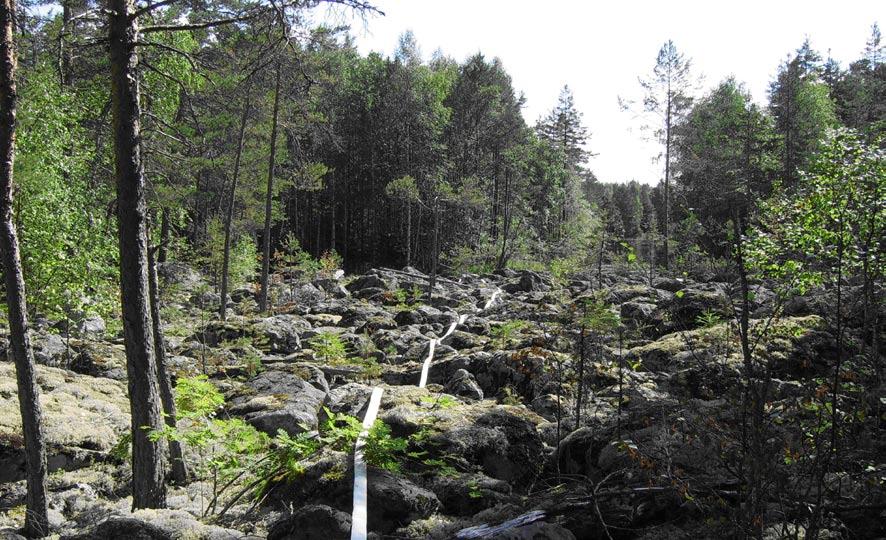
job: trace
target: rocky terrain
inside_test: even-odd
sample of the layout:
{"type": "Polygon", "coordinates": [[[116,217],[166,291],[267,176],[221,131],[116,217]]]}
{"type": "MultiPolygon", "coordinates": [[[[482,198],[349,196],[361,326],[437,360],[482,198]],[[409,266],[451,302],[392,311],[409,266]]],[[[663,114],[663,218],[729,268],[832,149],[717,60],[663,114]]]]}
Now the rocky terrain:
{"type": "MultiPolygon", "coordinates": [[[[733,294],[727,282],[647,277],[638,272],[605,268],[599,284],[596,275],[577,275],[563,283],[543,274],[510,271],[440,280],[430,302],[420,296],[428,281],[418,270],[372,270],[356,277],[303,280],[278,275],[273,316],[257,316],[253,289],[245,286],[231,293],[232,316],[222,323],[211,312],[220,302],[194,270],[172,262],[161,267],[169,367],[177,381],[203,374],[225,396],[218,417],[238,418],[269,436],[313,434],[338,414],[362,419],[372,387],[384,388],[379,415],[393,437],[409,444],[396,452],[397,466],[369,468],[369,531],[378,538],[501,538],[520,539],[728,537],[733,529],[730,510],[740,489],[732,466],[739,437],[742,360],[731,326],[733,294]],[[579,313],[582,298],[592,298],[621,319],[620,329],[582,331],[579,313]],[[468,317],[436,347],[426,389],[417,386],[430,341],[440,337],[461,314],[468,317]],[[345,345],[344,355],[319,350],[317,335],[345,345]],[[576,346],[585,334],[584,355],[576,346]]],[[[50,449],[51,519],[61,538],[272,538],[348,538],[351,521],[353,455],[348,448],[325,446],[300,465],[297,478],[275,479],[257,502],[243,497],[222,512],[208,507],[216,486],[210,477],[170,488],[167,509],[130,512],[126,452],[129,421],[122,340],[96,318],[81,321],[69,336],[47,321],[38,321],[34,339],[50,449]]],[[[836,343],[826,323],[827,299],[814,295],[792,300],[760,346],[772,366],[769,410],[775,455],[802,448],[797,433],[804,413],[800,397],[827,371],[836,343]]],[[[850,503],[830,509],[821,538],[873,538],[884,535],[886,462],[881,416],[872,416],[853,431],[859,466],[875,473],[860,478],[852,468],[832,479],[850,503]]],[[[20,526],[24,501],[24,471],[13,367],[2,361],[0,377],[0,527],[20,526]]],[[[798,512],[794,502],[773,496],[765,517],[769,539],[803,535],[790,524],[798,512]]],[[[761,285],[755,286],[753,321],[769,321],[775,293],[761,285]]],[[[886,397],[882,392],[864,397],[879,411],[886,397]]]]}

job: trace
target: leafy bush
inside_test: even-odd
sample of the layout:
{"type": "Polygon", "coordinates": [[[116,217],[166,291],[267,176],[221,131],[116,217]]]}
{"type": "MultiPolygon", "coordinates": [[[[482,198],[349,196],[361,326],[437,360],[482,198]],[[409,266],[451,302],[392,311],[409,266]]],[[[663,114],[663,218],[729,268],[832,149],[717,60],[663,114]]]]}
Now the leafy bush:
{"type": "Polygon", "coordinates": [[[530,325],[526,320],[513,320],[501,324],[491,329],[490,334],[497,346],[502,347],[506,346],[510,341],[530,325]]]}
{"type": "Polygon", "coordinates": [[[346,358],[346,350],[345,345],[341,339],[337,334],[330,332],[321,332],[307,341],[309,345],[316,355],[320,357],[327,363],[340,362],[346,358]]]}
{"type": "MultiPolygon", "coordinates": [[[[258,261],[255,242],[247,236],[243,235],[232,237],[231,244],[228,269],[228,279],[230,284],[235,285],[247,283],[253,279],[258,267],[258,261]]],[[[201,262],[206,266],[215,283],[220,285],[223,266],[224,229],[222,222],[218,219],[212,219],[209,224],[207,240],[201,262]]]]}

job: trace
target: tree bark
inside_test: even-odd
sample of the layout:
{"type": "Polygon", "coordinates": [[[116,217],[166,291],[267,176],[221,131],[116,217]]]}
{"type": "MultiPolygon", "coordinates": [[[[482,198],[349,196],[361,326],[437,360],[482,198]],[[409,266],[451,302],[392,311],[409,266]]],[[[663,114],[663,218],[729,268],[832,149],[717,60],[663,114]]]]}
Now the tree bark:
{"type": "Polygon", "coordinates": [[[432,254],[432,263],[427,295],[427,299],[428,303],[431,303],[433,291],[436,284],[439,255],[439,232],[440,226],[439,213],[439,201],[435,200],[433,210],[433,231],[432,254]]]}
{"type": "MultiPolygon", "coordinates": [[[[149,282],[151,311],[153,326],[154,343],[156,354],[157,377],[164,414],[165,424],[170,428],[175,429],[177,413],[170,377],[167,367],[164,336],[162,330],[159,305],[159,291],[157,270],[153,255],[153,250],[149,249],[149,282]]],[[[169,442],[169,449],[171,461],[172,481],[179,485],[185,485],[188,475],[181,442],[172,438],[169,442]]]]}
{"type": "MultiPolygon", "coordinates": [[[[265,203],[265,217],[263,233],[263,252],[261,276],[261,289],[259,303],[259,310],[265,313],[268,309],[268,287],[270,264],[270,245],[272,201],[276,154],[276,143],[278,127],[280,85],[281,85],[281,71],[279,63],[276,68],[276,74],[272,123],[269,160],[267,189],[265,203]]],[[[317,248],[319,254],[319,228],[318,231],[318,244],[317,248]]]]}
{"type": "Polygon", "coordinates": [[[248,92],[247,97],[242,112],[238,135],[238,143],[230,192],[229,195],[228,206],[225,217],[224,232],[223,261],[222,267],[219,316],[222,321],[226,320],[227,295],[228,287],[231,235],[234,206],[237,185],[239,177],[245,130],[250,104],[248,92]]]}
{"type": "Polygon", "coordinates": [[[15,77],[17,60],[14,40],[15,24],[15,0],[3,0],[0,4],[0,242],[8,310],[10,350],[15,365],[19,403],[22,420],[26,462],[27,489],[24,533],[29,536],[41,537],[49,533],[46,492],[47,464],[42,419],[34,358],[29,336],[24,278],[22,272],[17,233],[13,217],[13,174],[14,166],[17,92],[15,77]]]}
{"type": "Polygon", "coordinates": [[[669,79],[667,91],[665,147],[665,171],[664,194],[664,228],[663,251],[663,265],[665,270],[669,269],[670,212],[669,208],[670,204],[670,164],[672,109],[673,103],[673,99],[669,79]]]}
{"type": "Polygon", "coordinates": [[[163,208],[161,212],[161,220],[160,243],[158,247],[157,263],[165,263],[167,260],[167,251],[171,232],[169,210],[168,208],[163,208]]]}
{"type": "Polygon", "coordinates": [[[149,432],[163,427],[159,394],[149,296],[146,224],[145,182],[140,151],[140,100],[137,68],[138,62],[136,47],[139,35],[133,0],[109,0],[109,36],[115,165],[120,264],[121,298],[132,426],[132,475],[133,509],[165,507],[164,460],[164,444],[161,440],[152,441],[149,432]]]}

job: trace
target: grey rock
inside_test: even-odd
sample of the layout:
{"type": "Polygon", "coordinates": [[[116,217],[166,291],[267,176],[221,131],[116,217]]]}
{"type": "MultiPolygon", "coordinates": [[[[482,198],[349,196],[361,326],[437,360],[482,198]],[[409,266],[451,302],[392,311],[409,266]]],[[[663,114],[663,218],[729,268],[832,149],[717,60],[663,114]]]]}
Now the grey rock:
{"type": "Polygon", "coordinates": [[[550,290],[550,284],[537,273],[529,271],[524,271],[520,273],[520,280],[506,284],[503,288],[504,291],[509,293],[546,291],[550,290]]]}
{"type": "Polygon", "coordinates": [[[511,499],[511,486],[505,481],[493,479],[481,474],[465,474],[457,477],[445,476],[435,476],[431,482],[430,489],[437,495],[446,514],[462,516],[470,516],[493,506],[508,503],[511,499]]]}
{"type": "Polygon", "coordinates": [[[356,293],[370,289],[381,291],[395,289],[394,284],[387,282],[376,274],[369,273],[359,277],[345,287],[352,293],[356,293]]]}
{"type": "Polygon", "coordinates": [[[369,528],[380,532],[387,533],[414,520],[426,518],[435,513],[441,506],[440,501],[434,493],[416,485],[403,476],[382,470],[370,468],[368,478],[368,498],[369,528]]]}
{"type": "Polygon", "coordinates": [[[299,508],[292,514],[277,521],[269,528],[267,540],[345,540],[350,537],[351,517],[346,513],[325,505],[310,505],[299,508]]]}
{"type": "Polygon", "coordinates": [[[202,279],[198,272],[186,264],[176,261],[169,261],[161,263],[157,263],[157,270],[158,276],[165,286],[174,285],[178,285],[185,289],[192,289],[199,285],[202,279]]]}
{"type": "Polygon", "coordinates": [[[468,399],[480,401],[485,397],[482,390],[471,373],[464,369],[459,369],[453,375],[446,384],[444,389],[447,393],[468,399]]]}
{"type": "Polygon", "coordinates": [[[79,322],[78,327],[78,331],[80,335],[86,335],[95,337],[103,335],[106,330],[106,325],[104,319],[99,316],[92,316],[86,318],[79,322]]]}
{"type": "Polygon", "coordinates": [[[257,345],[271,353],[289,354],[301,349],[301,343],[300,334],[310,329],[310,324],[302,318],[292,314],[282,314],[266,318],[256,323],[253,327],[253,332],[260,341],[257,345]]]}
{"type": "Polygon", "coordinates": [[[317,388],[295,373],[278,370],[267,370],[244,383],[245,395],[236,395],[229,400],[229,413],[241,416],[258,430],[273,435],[279,428],[291,435],[318,428],[318,413],[326,395],[324,391],[317,388]]]}
{"type": "Polygon", "coordinates": [[[61,335],[50,333],[35,336],[34,343],[34,353],[35,361],[40,364],[52,367],[57,367],[65,365],[68,349],[65,339],[61,335]]]}
{"type": "Polygon", "coordinates": [[[654,324],[660,322],[660,318],[656,316],[656,304],[634,301],[630,301],[622,304],[620,308],[621,318],[626,321],[631,321],[640,326],[654,324]]]}
{"type": "Polygon", "coordinates": [[[541,469],[541,463],[538,458],[542,452],[542,441],[534,423],[506,407],[497,407],[477,418],[473,424],[458,427],[434,437],[444,450],[454,455],[461,456],[470,463],[481,464],[485,475],[504,481],[518,488],[526,487],[534,481],[541,469]]]}

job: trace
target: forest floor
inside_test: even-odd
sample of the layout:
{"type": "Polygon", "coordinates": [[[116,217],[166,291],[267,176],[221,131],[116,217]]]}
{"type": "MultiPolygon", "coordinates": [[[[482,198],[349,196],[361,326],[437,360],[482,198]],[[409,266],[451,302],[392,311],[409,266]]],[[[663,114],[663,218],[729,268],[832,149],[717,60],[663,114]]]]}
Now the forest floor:
{"type": "MultiPolygon", "coordinates": [[[[742,354],[735,335],[733,287],[722,281],[649,277],[636,270],[604,268],[601,275],[578,275],[561,283],[544,274],[511,271],[441,280],[427,302],[427,277],[416,270],[374,269],[358,276],[306,280],[278,275],[272,288],[273,315],[258,315],[252,286],[234,289],[226,322],[216,318],[219,300],[199,273],[179,263],[160,266],[169,369],[179,383],[203,376],[225,398],[209,416],[182,421],[192,482],[169,488],[167,509],[130,512],[125,359],[122,338],[109,334],[98,317],[82,321],[67,335],[63,325],[37,320],[34,338],[50,453],[51,516],[55,537],[86,538],[349,538],[352,523],[353,441],[374,388],[383,389],[378,416],[383,426],[372,432],[373,453],[368,451],[368,529],[378,538],[712,538],[737,536],[742,475],[736,468],[742,449],[742,354]],[[312,449],[293,464],[262,479],[268,460],[250,456],[252,443],[269,456],[287,444],[312,449]],[[418,384],[433,341],[433,355],[424,389],[418,384]],[[255,430],[273,440],[253,442],[255,430]],[[214,425],[216,419],[244,421],[214,425]]],[[[755,285],[751,326],[759,329],[759,353],[769,367],[765,459],[774,462],[763,522],[765,538],[803,537],[803,509],[816,493],[807,489],[810,418],[814,418],[807,392],[828,375],[836,344],[827,322],[827,298],[814,295],[794,300],[773,320],[774,291],[755,285]]],[[[821,480],[829,505],[819,538],[873,538],[886,536],[886,438],[882,429],[886,392],[862,396],[877,412],[846,422],[845,458],[821,480]]],[[[24,469],[13,367],[2,361],[0,375],[0,527],[20,527],[24,506],[24,469]]]]}

